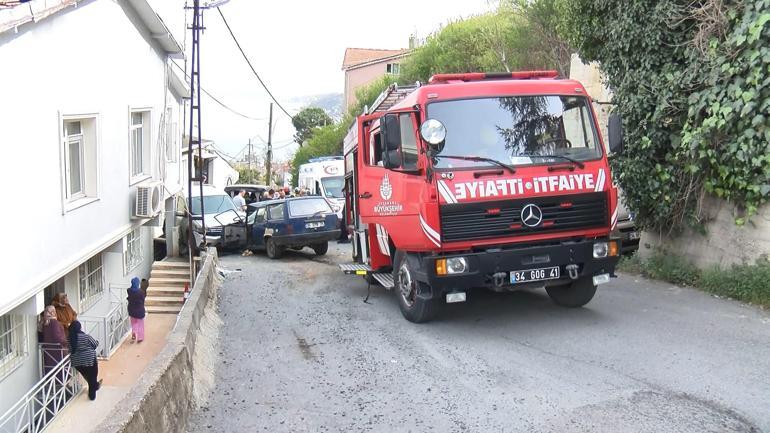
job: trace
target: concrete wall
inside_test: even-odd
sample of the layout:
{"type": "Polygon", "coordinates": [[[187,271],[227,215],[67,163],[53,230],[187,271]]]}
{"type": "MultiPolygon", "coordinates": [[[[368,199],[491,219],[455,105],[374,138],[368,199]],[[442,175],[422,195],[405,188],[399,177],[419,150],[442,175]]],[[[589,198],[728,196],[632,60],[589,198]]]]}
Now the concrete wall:
{"type": "Polygon", "coordinates": [[[206,349],[198,346],[202,324],[207,314],[211,314],[206,308],[210,299],[215,296],[220,280],[216,267],[217,258],[215,248],[210,248],[190,297],[181,312],[176,326],[169,336],[165,347],[152,363],[147,366],[143,374],[126,397],[116,405],[112,412],[102,424],[93,430],[106,433],[185,432],[188,417],[194,407],[196,380],[194,368],[195,351],[206,349]]]}
{"type": "Polygon", "coordinates": [[[670,239],[662,234],[645,232],[640,243],[640,254],[646,258],[656,251],[666,254],[674,254],[704,268],[716,265],[725,268],[732,264],[753,263],[762,256],[766,257],[770,256],[770,205],[765,206],[745,226],[737,226],[734,221],[739,214],[733,205],[723,200],[707,197],[703,204],[703,215],[707,218],[706,235],[690,231],[675,239],[670,239]]]}
{"type": "Polygon", "coordinates": [[[597,63],[584,64],[577,54],[573,54],[571,59],[570,70],[570,79],[579,81],[585,88],[587,92],[594,102],[593,107],[596,113],[602,135],[604,139],[605,147],[607,144],[607,136],[608,119],[612,106],[602,103],[611,101],[612,97],[612,93],[604,84],[602,74],[597,63]]]}

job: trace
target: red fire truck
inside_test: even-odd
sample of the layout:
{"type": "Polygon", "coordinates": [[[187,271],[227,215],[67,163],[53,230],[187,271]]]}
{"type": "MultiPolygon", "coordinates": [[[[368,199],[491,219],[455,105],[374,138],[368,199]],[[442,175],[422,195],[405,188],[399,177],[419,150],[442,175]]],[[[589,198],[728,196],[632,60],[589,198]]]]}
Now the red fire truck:
{"type": "MultiPolygon", "coordinates": [[[[544,287],[555,304],[577,308],[591,301],[598,285],[608,282],[618,260],[619,242],[613,235],[617,217],[617,192],[612,182],[607,156],[590,98],[579,82],[559,78],[555,71],[533,71],[498,74],[478,73],[434,75],[427,84],[408,87],[391,86],[354,123],[344,141],[346,192],[346,218],[352,239],[354,263],[339,265],[345,273],[360,275],[387,288],[395,288],[402,314],[413,323],[431,320],[440,304],[465,301],[468,290],[482,288],[504,291],[544,287]]],[[[618,121],[610,120],[610,149],[619,152],[623,142],[618,121]]]]}

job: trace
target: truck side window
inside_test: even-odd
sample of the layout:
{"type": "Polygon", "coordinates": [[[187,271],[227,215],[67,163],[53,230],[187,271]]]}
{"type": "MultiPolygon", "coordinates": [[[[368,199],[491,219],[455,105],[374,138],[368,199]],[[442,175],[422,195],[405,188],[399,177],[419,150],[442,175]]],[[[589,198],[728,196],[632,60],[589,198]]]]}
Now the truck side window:
{"type": "Polygon", "coordinates": [[[399,115],[399,119],[401,134],[401,144],[402,168],[407,169],[417,169],[418,153],[416,135],[411,114],[406,113],[399,115]]]}
{"type": "Polygon", "coordinates": [[[370,135],[370,144],[369,148],[370,152],[369,157],[370,165],[375,166],[382,166],[382,151],[383,151],[382,147],[381,138],[379,132],[375,132],[370,135]]]}

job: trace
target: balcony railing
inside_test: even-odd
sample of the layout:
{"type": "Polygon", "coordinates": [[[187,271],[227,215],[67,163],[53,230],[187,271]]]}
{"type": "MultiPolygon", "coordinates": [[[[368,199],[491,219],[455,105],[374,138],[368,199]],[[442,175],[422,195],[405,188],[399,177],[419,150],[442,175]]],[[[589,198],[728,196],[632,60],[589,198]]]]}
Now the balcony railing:
{"type": "Polygon", "coordinates": [[[0,433],[35,433],[42,432],[53,420],[56,415],[71,401],[78,395],[82,388],[82,384],[77,375],[76,371],[70,365],[69,356],[66,350],[57,345],[39,344],[39,351],[40,367],[42,379],[33,386],[16,404],[0,417],[0,433]]]}
{"type": "Polygon", "coordinates": [[[127,303],[125,297],[125,291],[128,286],[110,285],[110,308],[106,315],[102,316],[96,316],[86,315],[77,317],[83,327],[83,331],[99,341],[99,346],[97,349],[97,355],[102,358],[108,359],[130,332],[130,322],[127,310],[127,303]]]}

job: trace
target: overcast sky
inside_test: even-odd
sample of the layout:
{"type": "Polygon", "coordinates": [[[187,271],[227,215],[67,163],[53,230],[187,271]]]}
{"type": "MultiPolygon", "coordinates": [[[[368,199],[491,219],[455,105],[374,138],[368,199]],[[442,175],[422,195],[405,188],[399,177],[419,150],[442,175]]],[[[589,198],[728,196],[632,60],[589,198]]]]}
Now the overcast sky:
{"type": "MultiPolygon", "coordinates": [[[[488,0],[391,0],[385,1],[349,0],[284,0],[278,1],[232,0],[221,7],[222,11],[257,71],[279,101],[292,115],[302,107],[291,100],[317,94],[343,92],[344,78],[341,66],[346,47],[394,49],[407,47],[410,33],[424,37],[449,21],[485,12],[490,9],[488,0]]],[[[221,108],[208,98],[203,101],[203,137],[215,140],[219,148],[231,155],[241,151],[251,137],[263,149],[262,139],[266,140],[269,97],[262,89],[238,51],[216,10],[207,10],[204,15],[205,31],[201,37],[201,86],[236,110],[264,121],[254,121],[241,118],[221,108]]],[[[296,147],[289,143],[294,132],[289,118],[274,107],[275,130],[273,140],[276,160],[284,160],[290,157],[296,147]]],[[[153,4],[181,42],[184,15],[179,8],[164,0],[152,0],[153,4]]]]}

